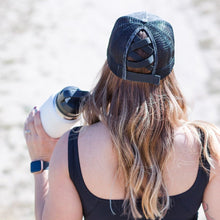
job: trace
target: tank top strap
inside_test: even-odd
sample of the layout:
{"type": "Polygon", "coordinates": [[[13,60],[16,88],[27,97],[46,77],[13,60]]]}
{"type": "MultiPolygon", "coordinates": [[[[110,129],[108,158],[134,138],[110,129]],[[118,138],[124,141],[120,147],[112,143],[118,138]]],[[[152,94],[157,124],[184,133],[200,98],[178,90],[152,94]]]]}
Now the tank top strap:
{"type": "Polygon", "coordinates": [[[96,199],[89,194],[86,186],[83,179],[81,171],[79,158],[78,143],[78,137],[80,130],[81,127],[76,127],[71,130],[69,134],[68,145],[68,164],[69,174],[72,181],[80,197],[83,208],[84,215],[88,215],[94,208],[95,207],[97,202],[96,199]]]}
{"type": "MultiPolygon", "coordinates": [[[[208,170],[206,171],[210,171],[210,165],[208,161],[205,157],[203,153],[204,141],[204,135],[203,131],[199,128],[197,128],[198,134],[199,134],[202,145],[201,160],[203,164],[203,166],[208,170]]],[[[208,147],[208,153],[210,156],[210,151],[208,147]]]]}
{"type": "MultiPolygon", "coordinates": [[[[192,200],[191,201],[195,200],[191,206],[192,211],[193,210],[196,210],[200,205],[202,201],[204,191],[209,182],[210,172],[209,174],[210,169],[210,165],[208,161],[205,157],[203,153],[204,139],[204,135],[202,131],[198,128],[198,134],[199,134],[202,146],[201,153],[201,160],[202,164],[199,164],[199,168],[198,172],[197,177],[192,187],[185,193],[184,194],[182,198],[187,199],[188,201],[192,200]]],[[[209,149],[208,152],[210,155],[209,149]]]]}

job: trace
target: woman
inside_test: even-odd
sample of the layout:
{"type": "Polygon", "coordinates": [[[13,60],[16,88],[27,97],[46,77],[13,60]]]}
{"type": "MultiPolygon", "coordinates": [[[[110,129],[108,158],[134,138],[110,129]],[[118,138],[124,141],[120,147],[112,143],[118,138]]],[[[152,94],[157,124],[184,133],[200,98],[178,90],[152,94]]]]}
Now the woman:
{"type": "Polygon", "coordinates": [[[107,60],[103,67],[99,81],[86,99],[81,111],[85,121],[85,127],[75,128],[65,133],[59,140],[50,138],[43,130],[40,119],[40,112],[35,108],[30,114],[25,124],[25,136],[31,159],[33,170],[34,165],[40,161],[42,166],[38,173],[34,173],[35,181],[35,197],[36,219],[52,220],[57,219],[70,219],[81,220],[84,215],[85,220],[138,219],[190,220],[197,219],[199,208],[202,202],[207,219],[220,219],[220,212],[218,208],[220,203],[220,130],[213,125],[203,122],[191,122],[187,120],[186,105],[184,99],[178,87],[173,70],[174,60],[174,40],[172,27],[169,23],[151,14],[140,12],[128,16],[120,17],[116,22],[110,38],[107,54],[107,60]],[[50,161],[49,176],[47,170],[43,170],[43,160],[45,168],[50,161]]]}

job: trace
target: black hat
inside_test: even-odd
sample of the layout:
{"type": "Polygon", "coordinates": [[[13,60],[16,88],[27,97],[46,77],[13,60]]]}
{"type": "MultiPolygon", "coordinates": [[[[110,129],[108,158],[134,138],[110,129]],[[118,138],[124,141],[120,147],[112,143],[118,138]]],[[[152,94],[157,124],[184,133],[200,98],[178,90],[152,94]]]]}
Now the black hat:
{"type": "Polygon", "coordinates": [[[144,12],[139,12],[118,18],[115,24],[111,34],[107,51],[107,59],[109,67],[114,74],[122,79],[141,82],[146,82],[158,85],[162,79],[168,75],[172,71],[174,64],[174,36],[172,26],[167,21],[163,20],[157,16],[144,12]],[[128,71],[126,67],[139,68],[146,67],[151,73],[146,74],[128,71]],[[138,54],[136,50],[141,48],[149,56],[145,59],[138,54]],[[141,39],[138,34],[143,29],[148,35],[146,39],[141,39]],[[128,56],[132,58],[132,61],[127,60],[128,56]]]}

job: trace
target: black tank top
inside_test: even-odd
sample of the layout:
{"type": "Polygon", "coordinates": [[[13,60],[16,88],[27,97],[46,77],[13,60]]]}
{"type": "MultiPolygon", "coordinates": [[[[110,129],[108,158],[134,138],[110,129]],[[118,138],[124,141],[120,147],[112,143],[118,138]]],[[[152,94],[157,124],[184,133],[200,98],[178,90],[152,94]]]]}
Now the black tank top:
{"type": "MultiPolygon", "coordinates": [[[[70,132],[68,144],[68,161],[69,171],[70,177],[72,181],[78,192],[79,196],[81,200],[83,211],[84,220],[134,220],[134,218],[122,215],[123,211],[122,205],[124,200],[113,200],[103,199],[96,196],[90,192],[86,186],[82,176],[79,159],[78,148],[78,133],[79,127],[78,127],[71,130],[70,132]]],[[[170,196],[170,208],[167,213],[163,220],[194,220],[198,219],[198,210],[202,202],[203,196],[204,191],[207,185],[209,180],[209,176],[205,170],[200,166],[199,167],[198,173],[194,183],[191,188],[183,193],[174,196],[170,196]]],[[[209,171],[210,167],[207,161],[203,161],[205,166],[209,171]]],[[[141,201],[137,201],[137,207],[141,212],[141,201]]],[[[142,218],[138,220],[146,220],[146,218],[142,218]]]]}

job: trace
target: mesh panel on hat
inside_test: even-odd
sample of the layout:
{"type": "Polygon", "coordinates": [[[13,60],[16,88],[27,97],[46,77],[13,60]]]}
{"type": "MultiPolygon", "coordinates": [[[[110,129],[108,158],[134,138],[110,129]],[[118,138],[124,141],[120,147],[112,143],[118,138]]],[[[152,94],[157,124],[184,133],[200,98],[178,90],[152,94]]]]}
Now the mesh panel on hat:
{"type": "MultiPolygon", "coordinates": [[[[172,70],[173,65],[174,49],[174,40],[172,27],[167,22],[159,20],[149,22],[145,24],[149,30],[151,32],[156,43],[156,48],[154,48],[152,42],[149,38],[149,35],[145,32],[147,31],[143,30],[147,35],[148,36],[144,39],[148,38],[149,40],[142,44],[141,43],[142,46],[135,50],[129,50],[127,56],[127,58],[132,57],[132,61],[134,61],[135,62],[130,62],[127,64],[127,68],[132,67],[128,65],[130,65],[133,63],[139,63],[143,62],[148,58],[152,57],[152,52],[153,50],[157,50],[157,54],[158,62],[156,67],[156,71],[159,76],[160,74],[163,79],[166,75],[168,75],[172,70]],[[136,51],[138,50],[142,50],[142,55],[136,51]]],[[[148,71],[148,73],[152,71],[155,64],[155,59],[152,59],[144,66],[139,66],[143,69],[143,67],[145,67],[148,71]]],[[[133,48],[134,45],[144,40],[139,37],[138,36],[138,32],[137,34],[132,42],[129,48],[133,48]]],[[[140,72],[144,73],[143,72],[143,71],[138,71],[138,67],[137,69],[137,73],[140,72]]],[[[135,72],[135,69],[131,70],[135,72]]]]}
{"type": "MultiPolygon", "coordinates": [[[[172,61],[173,56],[174,58],[174,40],[172,27],[166,22],[162,21],[156,21],[149,24],[149,28],[151,31],[153,35],[157,46],[158,60],[157,71],[160,71],[160,69],[165,69],[172,61]],[[157,24],[152,24],[155,23],[157,24]]],[[[169,70],[170,69],[166,70],[163,71],[170,71],[173,69],[169,70]]]]}

